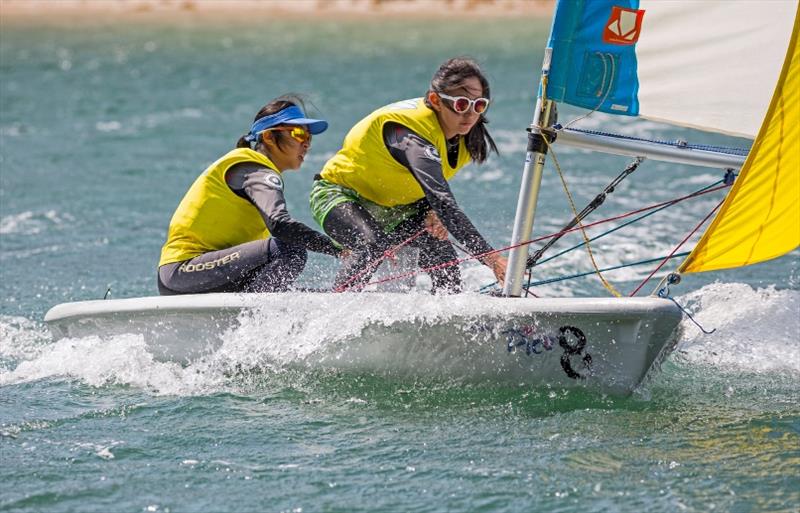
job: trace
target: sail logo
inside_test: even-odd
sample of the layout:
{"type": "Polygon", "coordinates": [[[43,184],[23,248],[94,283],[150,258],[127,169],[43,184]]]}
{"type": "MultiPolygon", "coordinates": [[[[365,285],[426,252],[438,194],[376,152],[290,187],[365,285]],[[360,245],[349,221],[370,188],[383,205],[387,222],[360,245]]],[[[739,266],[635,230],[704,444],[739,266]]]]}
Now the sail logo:
{"type": "Polygon", "coordinates": [[[638,40],[645,11],[629,9],[617,6],[612,6],[611,14],[605,25],[603,33],[603,41],[607,43],[622,45],[630,45],[635,44],[638,40]]]}

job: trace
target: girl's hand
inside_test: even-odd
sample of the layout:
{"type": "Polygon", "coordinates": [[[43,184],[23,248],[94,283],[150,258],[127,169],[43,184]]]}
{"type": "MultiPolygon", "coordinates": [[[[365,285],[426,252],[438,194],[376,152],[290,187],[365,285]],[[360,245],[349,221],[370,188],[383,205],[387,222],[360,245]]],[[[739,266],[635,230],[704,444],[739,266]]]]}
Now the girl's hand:
{"type": "Polygon", "coordinates": [[[441,240],[447,240],[448,236],[448,232],[446,228],[433,210],[429,210],[425,218],[424,224],[427,231],[430,234],[435,238],[441,240]]]}
{"type": "Polygon", "coordinates": [[[508,263],[507,258],[502,256],[498,253],[493,253],[482,258],[482,262],[491,269],[497,280],[500,285],[503,286],[508,263]]]}

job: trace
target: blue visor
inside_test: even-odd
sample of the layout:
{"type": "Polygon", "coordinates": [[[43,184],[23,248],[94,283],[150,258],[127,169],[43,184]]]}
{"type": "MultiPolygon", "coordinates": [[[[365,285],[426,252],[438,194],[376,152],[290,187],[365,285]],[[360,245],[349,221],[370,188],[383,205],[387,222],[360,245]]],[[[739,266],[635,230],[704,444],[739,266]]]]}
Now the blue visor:
{"type": "Polygon", "coordinates": [[[307,126],[310,133],[314,135],[324,132],[328,126],[327,121],[323,120],[307,118],[301,109],[296,106],[290,106],[274,114],[263,117],[257,120],[252,126],[248,135],[245,139],[252,142],[258,138],[258,134],[267,129],[281,125],[290,125],[307,126]]]}

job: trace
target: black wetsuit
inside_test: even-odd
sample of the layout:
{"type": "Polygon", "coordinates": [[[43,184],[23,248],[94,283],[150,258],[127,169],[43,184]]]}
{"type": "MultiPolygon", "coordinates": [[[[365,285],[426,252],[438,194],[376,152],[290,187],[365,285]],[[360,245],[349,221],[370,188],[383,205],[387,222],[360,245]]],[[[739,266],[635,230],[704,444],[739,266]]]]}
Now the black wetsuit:
{"type": "Polygon", "coordinates": [[[287,210],[283,190],[283,181],[278,173],[254,162],[244,162],[232,166],[225,175],[227,185],[237,195],[251,202],[258,210],[272,236],[267,239],[257,240],[221,250],[206,253],[185,261],[164,265],[159,268],[158,281],[159,292],[163,295],[215,292],[261,292],[286,290],[296,279],[304,268],[307,256],[307,250],[337,256],[341,252],[330,239],[291,217],[287,210]]]}
{"type": "MultiPolygon", "coordinates": [[[[383,139],[390,154],[412,174],[424,192],[425,198],[418,202],[418,213],[400,224],[388,235],[364,207],[354,202],[344,203],[333,208],[325,218],[324,229],[326,233],[352,251],[352,257],[342,264],[335,281],[335,286],[356,289],[368,282],[373,272],[366,271],[367,266],[387,249],[418,233],[424,226],[424,220],[429,210],[433,210],[453,237],[464,245],[468,251],[474,255],[484,254],[493,250],[477,230],[458,205],[443,174],[441,161],[435,158],[438,153],[433,145],[405,126],[390,121],[384,126],[383,139]]],[[[425,268],[449,262],[457,258],[452,244],[447,240],[439,240],[426,232],[409,244],[420,249],[419,266],[425,268]]],[[[456,264],[430,272],[434,292],[459,292],[461,288],[460,270],[456,264]]],[[[457,138],[453,144],[448,143],[447,157],[452,166],[457,161],[459,144],[457,138]]]]}

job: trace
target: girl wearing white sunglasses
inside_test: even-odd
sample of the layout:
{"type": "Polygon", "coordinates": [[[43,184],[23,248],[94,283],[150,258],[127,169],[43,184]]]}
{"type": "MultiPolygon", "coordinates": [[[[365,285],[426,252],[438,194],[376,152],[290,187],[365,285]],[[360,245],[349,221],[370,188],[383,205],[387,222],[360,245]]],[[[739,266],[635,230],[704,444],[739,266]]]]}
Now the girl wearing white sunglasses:
{"type": "MultiPolygon", "coordinates": [[[[358,290],[368,282],[374,269],[370,265],[390,247],[413,237],[411,244],[420,250],[419,267],[428,268],[451,262],[457,258],[448,236],[452,236],[491,270],[500,282],[504,279],[507,261],[486,242],[458,205],[447,183],[470,160],[481,164],[496,147],[485,126],[490,99],[489,84],[478,65],[469,58],[454,58],[443,63],[434,75],[425,97],[398,102],[374,111],[354,126],[346,137],[342,149],[328,161],[316,179],[311,192],[311,206],[315,219],[330,237],[352,252],[352,258],[346,259],[335,280],[335,290],[358,290]],[[425,234],[415,237],[425,227],[425,234]]],[[[462,288],[460,271],[456,264],[430,270],[434,292],[459,292],[462,288]]]]}

